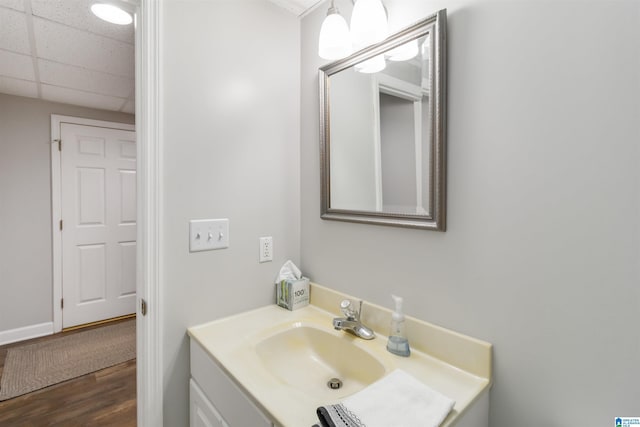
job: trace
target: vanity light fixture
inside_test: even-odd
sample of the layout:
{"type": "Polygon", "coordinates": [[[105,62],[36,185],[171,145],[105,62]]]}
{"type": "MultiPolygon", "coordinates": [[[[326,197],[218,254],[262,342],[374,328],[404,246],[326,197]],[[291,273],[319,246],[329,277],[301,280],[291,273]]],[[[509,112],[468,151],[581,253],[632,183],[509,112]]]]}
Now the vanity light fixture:
{"type": "Polygon", "coordinates": [[[390,61],[406,61],[412,59],[418,55],[419,51],[418,40],[412,40],[385,53],[390,61]]]}
{"type": "MultiPolygon", "coordinates": [[[[349,56],[354,50],[358,50],[386,39],[389,33],[386,11],[381,0],[354,0],[354,7],[352,12],[350,29],[345,20],[340,14],[333,1],[331,0],[327,15],[321,26],[319,41],[318,53],[321,58],[331,60],[337,60],[349,56]]],[[[364,73],[374,73],[380,71],[386,67],[385,55],[380,55],[355,66],[356,71],[364,73]]],[[[405,60],[414,57],[417,53],[417,43],[415,49],[415,54],[407,58],[413,52],[399,51],[395,53],[399,60],[405,60]]]]}
{"type": "Polygon", "coordinates": [[[320,32],[318,53],[321,58],[331,60],[341,59],[348,56],[352,53],[352,47],[351,38],[346,20],[340,14],[334,4],[334,0],[331,0],[331,4],[327,12],[327,15],[322,24],[320,32]]]}
{"type": "Polygon", "coordinates": [[[386,62],[383,54],[377,56],[365,61],[358,64],[354,65],[355,70],[361,73],[369,74],[378,72],[383,70],[386,66],[386,62]]]}
{"type": "Polygon", "coordinates": [[[99,18],[103,20],[114,24],[121,25],[127,25],[132,23],[133,19],[131,15],[127,12],[120,8],[111,4],[101,3],[96,3],[91,6],[91,12],[99,18]]]}
{"type": "MultiPolygon", "coordinates": [[[[389,34],[388,24],[386,12],[381,0],[356,0],[354,6],[351,18],[351,36],[353,41],[354,49],[357,50],[384,40],[389,34]]],[[[383,70],[386,66],[385,55],[379,55],[359,64],[355,65],[355,70],[362,73],[375,73],[383,70]]]]}
{"type": "Polygon", "coordinates": [[[388,35],[388,25],[386,13],[381,0],[356,0],[350,21],[351,35],[354,48],[357,50],[386,39],[388,35]]]}

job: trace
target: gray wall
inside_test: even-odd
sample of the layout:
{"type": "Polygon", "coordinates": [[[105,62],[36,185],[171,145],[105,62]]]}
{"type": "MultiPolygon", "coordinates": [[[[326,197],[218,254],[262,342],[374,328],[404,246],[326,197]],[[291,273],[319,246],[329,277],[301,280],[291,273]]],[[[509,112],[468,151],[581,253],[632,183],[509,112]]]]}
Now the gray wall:
{"type": "Polygon", "coordinates": [[[164,395],[164,425],[173,427],[186,426],[188,422],[189,351],[186,327],[274,302],[274,277],[288,257],[298,264],[300,251],[299,124],[299,81],[300,23],[297,17],[265,0],[165,1],[162,6],[163,21],[162,78],[164,141],[163,148],[162,270],[164,395]],[[230,219],[230,248],[222,250],[188,253],[188,220],[222,217],[230,219]],[[274,262],[258,264],[259,236],[274,236],[274,262]]]}
{"type": "Polygon", "coordinates": [[[380,108],[380,126],[381,166],[383,201],[384,210],[394,212],[405,212],[413,207],[411,212],[414,213],[417,205],[416,189],[416,157],[414,105],[413,101],[380,92],[379,96],[380,108]],[[393,210],[402,207],[402,210],[393,210]]]}
{"type": "Polygon", "coordinates": [[[51,127],[50,115],[57,114],[134,124],[134,115],[91,109],[21,97],[0,94],[0,332],[52,321],[52,258],[51,235],[51,163],[50,154],[51,127]]]}
{"type": "Polygon", "coordinates": [[[491,427],[594,426],[612,425],[614,416],[640,414],[640,339],[639,335],[640,277],[640,166],[640,1],[574,1],[384,0],[390,15],[408,23],[442,8],[448,8],[449,73],[448,120],[448,230],[443,233],[327,221],[319,219],[317,67],[323,64],[317,56],[318,31],[327,8],[321,7],[302,20],[301,143],[302,269],[315,281],[390,307],[390,292],[404,296],[408,314],[494,343],[494,383],[491,395],[491,427]]]}

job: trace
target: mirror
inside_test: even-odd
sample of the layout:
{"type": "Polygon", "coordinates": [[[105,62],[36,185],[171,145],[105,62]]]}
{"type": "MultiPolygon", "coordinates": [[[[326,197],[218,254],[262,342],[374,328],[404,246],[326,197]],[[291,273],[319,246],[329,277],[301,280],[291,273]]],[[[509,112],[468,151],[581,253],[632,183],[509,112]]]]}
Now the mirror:
{"type": "Polygon", "coordinates": [[[326,219],[377,224],[445,231],[446,195],[446,9],[390,36],[386,40],[359,51],[348,57],[320,68],[321,190],[321,218],[326,219]]]}

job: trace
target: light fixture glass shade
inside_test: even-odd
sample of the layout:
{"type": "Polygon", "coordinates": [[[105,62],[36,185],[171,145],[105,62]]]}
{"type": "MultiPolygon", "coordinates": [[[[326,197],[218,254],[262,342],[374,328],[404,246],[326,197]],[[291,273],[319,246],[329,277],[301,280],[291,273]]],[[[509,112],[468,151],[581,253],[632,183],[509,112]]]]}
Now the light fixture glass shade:
{"type": "Polygon", "coordinates": [[[91,6],[91,10],[95,15],[101,19],[114,24],[121,25],[127,25],[132,23],[133,19],[131,15],[125,11],[113,5],[100,3],[96,3],[91,6]]]}
{"type": "Polygon", "coordinates": [[[341,59],[351,54],[352,50],[351,39],[346,20],[337,12],[337,9],[330,10],[321,27],[319,39],[318,55],[323,59],[334,60],[341,59]]]}
{"type": "Polygon", "coordinates": [[[386,13],[383,5],[380,0],[356,0],[350,21],[351,35],[354,49],[358,50],[365,47],[383,40],[388,36],[388,26],[386,13]]]}
{"type": "Polygon", "coordinates": [[[394,61],[404,61],[409,60],[417,56],[419,52],[418,39],[412,40],[389,51],[386,54],[389,60],[394,61]]]}
{"type": "Polygon", "coordinates": [[[358,64],[354,66],[355,70],[361,73],[369,74],[378,72],[383,70],[386,66],[386,62],[383,54],[377,56],[358,64]]]}

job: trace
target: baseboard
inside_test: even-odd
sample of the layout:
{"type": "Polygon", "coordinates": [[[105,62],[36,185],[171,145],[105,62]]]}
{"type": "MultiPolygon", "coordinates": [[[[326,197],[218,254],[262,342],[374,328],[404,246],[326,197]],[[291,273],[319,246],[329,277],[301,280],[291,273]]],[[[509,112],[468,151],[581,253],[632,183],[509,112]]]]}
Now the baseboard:
{"type": "Polygon", "coordinates": [[[3,345],[34,338],[53,334],[54,330],[53,326],[53,322],[47,322],[45,323],[37,324],[4,331],[0,331],[0,345],[3,345]]]}

